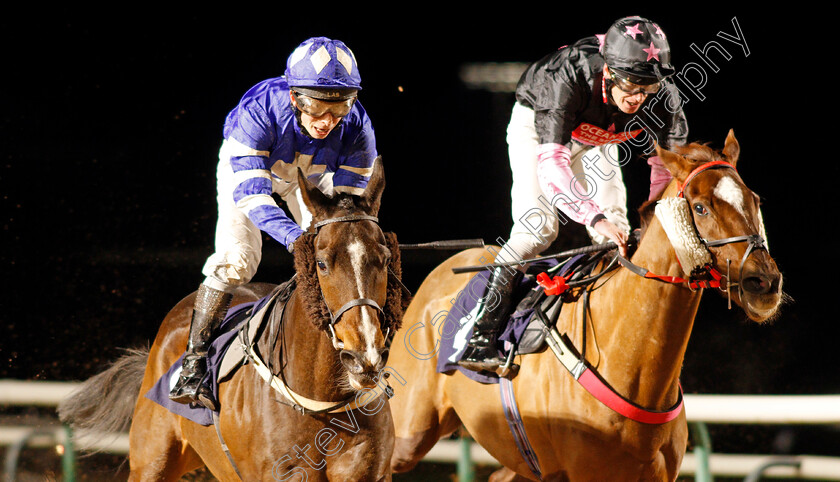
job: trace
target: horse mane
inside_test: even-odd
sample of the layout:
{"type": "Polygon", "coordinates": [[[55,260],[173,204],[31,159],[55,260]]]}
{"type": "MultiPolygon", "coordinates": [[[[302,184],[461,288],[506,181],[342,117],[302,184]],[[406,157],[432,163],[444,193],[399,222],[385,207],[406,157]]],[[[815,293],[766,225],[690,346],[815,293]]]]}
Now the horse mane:
{"type": "MultiPolygon", "coordinates": [[[[710,162],[720,160],[725,160],[721,153],[708,146],[708,143],[696,143],[680,146],[675,146],[672,151],[697,164],[710,162]]],[[[659,197],[646,201],[638,209],[641,227],[642,238],[654,214],[654,209],[657,201],[661,199],[661,192],[659,197]]]]}
{"type": "MultiPolygon", "coordinates": [[[[297,285],[307,316],[318,329],[326,330],[331,318],[329,310],[322,297],[317,273],[314,243],[315,233],[307,233],[295,240],[293,253],[297,285]]],[[[404,296],[404,290],[401,280],[402,273],[400,252],[396,234],[389,232],[384,232],[386,243],[391,255],[388,268],[389,272],[387,280],[386,301],[383,307],[385,327],[390,327],[393,334],[401,325],[404,311],[410,301],[408,296],[404,296]]],[[[338,200],[338,207],[346,207],[355,206],[355,201],[348,196],[338,200]]]]}

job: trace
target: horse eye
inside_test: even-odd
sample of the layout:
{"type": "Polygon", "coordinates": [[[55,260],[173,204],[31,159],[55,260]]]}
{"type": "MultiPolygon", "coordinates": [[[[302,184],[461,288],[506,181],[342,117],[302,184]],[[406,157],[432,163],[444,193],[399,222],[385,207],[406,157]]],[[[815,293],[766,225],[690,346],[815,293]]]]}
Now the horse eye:
{"type": "Polygon", "coordinates": [[[701,216],[707,216],[709,213],[707,209],[702,205],[702,204],[698,203],[694,205],[694,209],[697,214],[701,216]]]}
{"type": "Polygon", "coordinates": [[[324,261],[319,259],[320,260],[316,260],[316,264],[320,271],[326,271],[327,267],[325,262],[324,261]]]}

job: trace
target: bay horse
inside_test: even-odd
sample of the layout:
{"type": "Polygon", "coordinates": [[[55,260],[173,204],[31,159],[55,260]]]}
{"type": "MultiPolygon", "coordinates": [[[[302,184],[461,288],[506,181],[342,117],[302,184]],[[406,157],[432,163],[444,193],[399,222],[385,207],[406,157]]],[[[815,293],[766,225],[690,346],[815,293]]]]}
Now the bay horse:
{"type": "MultiPolygon", "coordinates": [[[[393,447],[393,427],[388,401],[380,375],[388,356],[387,339],[398,329],[403,310],[398,246],[395,235],[381,231],[376,218],[385,184],[381,159],[377,159],[367,188],[362,196],[338,195],[327,197],[298,171],[302,197],[313,218],[310,230],[294,243],[295,286],[285,305],[276,302],[253,350],[264,358],[252,357],[219,386],[220,409],[212,425],[202,425],[175,414],[144,396],[185,351],[195,293],[181,300],[166,316],[150,349],[132,352],[107,370],[84,383],[75,395],[61,403],[61,418],[82,429],[114,429],[130,419],[130,480],[176,481],[184,474],[205,465],[219,481],[290,480],[391,480],[389,463],[393,447]],[[279,383],[288,389],[291,398],[272,388],[279,383]],[[265,380],[258,371],[270,369],[265,380]]],[[[237,289],[231,312],[241,303],[257,301],[273,289],[273,285],[253,283],[237,289]]]]}
{"type": "MultiPolygon", "coordinates": [[[[553,349],[515,357],[520,367],[511,383],[526,439],[513,435],[500,401],[500,385],[476,383],[457,370],[439,374],[434,358],[442,340],[440,314],[447,311],[472,276],[468,273],[453,274],[453,268],[482,265],[493,259],[487,249],[470,249],[454,255],[431,272],[416,292],[393,344],[389,365],[410,383],[398,387],[391,405],[396,438],[392,467],[395,472],[409,472],[441,437],[449,435],[461,426],[503,466],[490,480],[613,481],[628,480],[675,481],[687,446],[688,435],[679,377],[686,348],[704,288],[688,287],[676,250],[658,217],[651,216],[652,202],[640,211],[645,219],[638,247],[625,267],[608,271],[588,293],[589,303],[585,305],[579,292],[562,308],[555,326],[579,353],[585,353],[586,367],[629,404],[648,414],[669,414],[668,419],[636,421],[598,401],[559,360],[553,349]]],[[[783,299],[782,277],[764,242],[758,197],[744,183],[735,168],[741,149],[731,129],[721,152],[696,143],[669,151],[657,146],[657,152],[674,178],[660,198],[684,198],[688,228],[695,231],[708,258],[705,273],[715,273],[720,285],[752,320],[761,323],[776,317],[783,299]]]]}

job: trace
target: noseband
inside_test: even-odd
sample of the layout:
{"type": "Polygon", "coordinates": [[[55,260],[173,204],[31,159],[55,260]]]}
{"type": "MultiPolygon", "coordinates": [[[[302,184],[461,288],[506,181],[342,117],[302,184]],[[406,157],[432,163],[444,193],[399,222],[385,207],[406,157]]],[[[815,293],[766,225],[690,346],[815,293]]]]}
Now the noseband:
{"type": "MultiPolygon", "coordinates": [[[[739,271],[739,279],[738,283],[732,283],[729,271],[729,266],[732,261],[727,258],[726,291],[728,295],[732,286],[738,286],[739,297],[743,295],[743,274],[744,266],[749,256],[756,250],[768,250],[765,238],[760,234],[745,235],[730,237],[717,240],[708,240],[700,237],[701,241],[707,248],[723,246],[729,244],[741,242],[747,242],[748,246],[741,260],[739,271]]],[[[734,166],[728,162],[719,160],[703,164],[693,170],[679,187],[678,197],[685,199],[685,191],[691,181],[700,173],[707,170],[720,168],[736,170],[734,166]]],[[[719,281],[723,276],[712,267],[707,265],[706,269],[712,277],[718,281],[717,287],[721,287],[719,281]]]]}
{"type": "MultiPolygon", "coordinates": [[[[354,307],[359,306],[370,306],[376,309],[382,315],[384,321],[384,310],[376,301],[369,298],[358,298],[348,301],[337,310],[333,311],[327,303],[322,290],[321,297],[330,314],[329,332],[329,336],[333,345],[336,350],[341,350],[345,347],[343,341],[338,338],[335,331],[334,326],[345,312],[354,307]]],[[[341,222],[370,221],[378,224],[378,217],[367,215],[347,215],[324,220],[314,223],[311,227],[315,234],[322,226],[334,223],[341,222]]],[[[387,340],[390,330],[389,326],[385,337],[387,340]]]]}

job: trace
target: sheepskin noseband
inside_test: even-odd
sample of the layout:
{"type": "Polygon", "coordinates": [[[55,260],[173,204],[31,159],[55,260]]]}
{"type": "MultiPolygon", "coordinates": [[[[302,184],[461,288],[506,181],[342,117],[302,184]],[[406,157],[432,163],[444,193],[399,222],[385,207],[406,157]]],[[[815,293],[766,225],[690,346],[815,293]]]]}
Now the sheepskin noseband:
{"type": "Polygon", "coordinates": [[[684,273],[690,276],[696,269],[707,265],[712,261],[711,256],[705,245],[698,236],[692,220],[690,208],[686,199],[679,197],[668,197],[658,201],[655,207],[655,214],[661,224],[675,251],[678,260],[684,273]]]}

